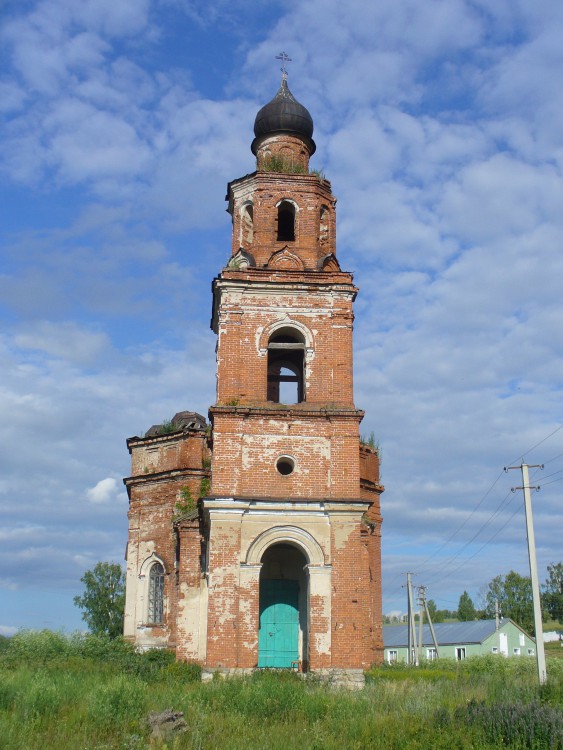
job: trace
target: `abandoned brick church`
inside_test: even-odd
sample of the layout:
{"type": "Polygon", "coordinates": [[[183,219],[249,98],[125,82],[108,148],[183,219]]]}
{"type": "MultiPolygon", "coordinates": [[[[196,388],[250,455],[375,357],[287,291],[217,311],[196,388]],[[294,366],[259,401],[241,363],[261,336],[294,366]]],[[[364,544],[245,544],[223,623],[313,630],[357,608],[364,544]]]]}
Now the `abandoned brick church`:
{"type": "Polygon", "coordinates": [[[132,458],[131,476],[124,480],[130,497],[125,628],[125,636],[141,648],[162,647],[174,648],[179,659],[199,661],[206,671],[245,672],[257,667],[289,668],[322,673],[359,671],[382,659],[380,516],[379,454],[360,442],[358,429],[364,413],[355,408],[353,394],[353,304],[357,291],[351,274],[341,270],[336,255],[335,199],[328,180],[308,168],[314,149],[312,116],[291,94],[284,74],[278,94],[256,116],[252,146],[257,170],[228,184],[228,210],[232,217],[232,254],[213,282],[212,328],[217,336],[217,401],[209,410],[209,426],[199,413],[179,412],[170,423],[154,426],[143,436],[126,441],[132,458]]]}

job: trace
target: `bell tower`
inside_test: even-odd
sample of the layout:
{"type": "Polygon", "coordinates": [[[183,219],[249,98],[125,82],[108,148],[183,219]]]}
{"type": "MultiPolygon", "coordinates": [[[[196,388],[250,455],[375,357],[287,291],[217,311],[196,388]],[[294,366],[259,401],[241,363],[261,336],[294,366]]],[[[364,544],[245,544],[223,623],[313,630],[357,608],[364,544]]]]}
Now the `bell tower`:
{"type": "Polygon", "coordinates": [[[228,184],[228,210],[232,218],[232,246],[229,260],[213,282],[212,330],[217,334],[217,401],[210,409],[211,430],[203,416],[187,410],[127,441],[131,459],[131,475],[124,480],[130,499],[124,636],[141,648],[174,648],[178,658],[200,662],[207,677],[216,671],[240,673],[267,666],[329,673],[344,682],[362,683],[364,669],[382,659],[380,508],[379,456],[377,450],[361,442],[358,429],[364,413],[355,407],[353,392],[353,304],[358,291],[350,273],[341,270],[336,254],[336,202],[328,180],[308,168],[315,148],[312,117],[290,92],[285,74],[276,96],[257,113],[251,149],[256,158],[256,171],[228,184]]]}
{"type": "Polygon", "coordinates": [[[210,494],[202,500],[202,518],[206,539],[207,610],[205,664],[212,669],[242,670],[257,667],[287,667],[314,671],[364,669],[382,658],[381,597],[379,456],[376,450],[360,444],[358,428],[364,414],[353,403],[353,303],[358,291],[349,272],[342,271],[336,256],[336,203],[329,180],[309,169],[309,160],[315,151],[312,116],[290,93],[284,71],[280,91],[257,113],[251,149],[256,158],[256,171],[228,184],[227,200],[232,222],[232,257],[213,282],[212,330],[217,334],[217,395],[210,412],[212,427],[212,476],[210,494]]]}

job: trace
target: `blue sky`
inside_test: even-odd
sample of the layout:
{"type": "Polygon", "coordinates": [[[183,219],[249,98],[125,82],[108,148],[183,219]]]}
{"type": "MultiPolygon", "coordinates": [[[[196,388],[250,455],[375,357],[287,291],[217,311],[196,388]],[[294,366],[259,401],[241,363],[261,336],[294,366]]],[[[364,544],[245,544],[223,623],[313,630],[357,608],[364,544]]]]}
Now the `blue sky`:
{"type": "Polygon", "coordinates": [[[224,202],[226,183],[255,169],[250,147],[255,113],[279,88],[279,51],[291,54],[289,87],[314,116],[317,150],[311,166],[325,171],[338,198],[338,257],[362,290],[356,304],[356,404],[366,411],[363,434],[374,433],[382,448],[384,611],[405,609],[404,572],[411,571],[440,607],[454,608],[464,588],[474,596],[495,574],[527,570],[525,531],[518,472],[501,473],[506,464],[546,463],[534,501],[539,569],[561,559],[563,282],[563,88],[563,6],[557,1],[411,0],[270,2],[150,0],[33,0],[3,5],[0,150],[2,235],[0,281],[0,633],[23,627],[80,628],[80,613],[72,604],[82,573],[99,561],[124,559],[127,501],[121,479],[130,472],[125,440],[185,408],[205,413],[214,399],[214,337],[209,329],[211,281],[230,255],[230,225],[224,202]]]}

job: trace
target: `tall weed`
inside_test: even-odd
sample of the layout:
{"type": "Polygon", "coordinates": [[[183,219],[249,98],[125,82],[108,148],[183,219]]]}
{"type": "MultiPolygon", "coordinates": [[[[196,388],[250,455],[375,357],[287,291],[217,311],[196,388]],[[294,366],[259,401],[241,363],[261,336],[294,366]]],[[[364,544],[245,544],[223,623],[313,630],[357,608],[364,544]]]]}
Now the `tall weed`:
{"type": "Polygon", "coordinates": [[[87,713],[88,718],[92,724],[108,729],[121,725],[125,725],[141,717],[146,710],[147,700],[146,688],[141,681],[130,676],[119,675],[97,690],[89,697],[87,713]]]}
{"type": "Polygon", "coordinates": [[[177,663],[168,651],[152,651],[137,655],[129,643],[81,634],[66,635],[43,633],[22,633],[0,653],[0,745],[3,750],[130,750],[165,749],[150,742],[146,714],[171,707],[184,712],[189,731],[169,744],[167,750],[251,750],[260,748],[270,750],[405,750],[497,750],[501,747],[516,750],[555,750],[560,739],[562,672],[548,666],[549,682],[539,690],[532,660],[495,658],[425,664],[417,670],[403,665],[371,669],[365,690],[356,693],[331,688],[313,679],[304,680],[290,672],[259,671],[250,677],[201,684],[199,666],[177,663]]]}
{"type": "Polygon", "coordinates": [[[467,706],[458,708],[455,713],[455,720],[469,726],[475,726],[481,729],[488,740],[499,745],[530,750],[561,750],[563,746],[563,712],[552,707],[535,702],[527,705],[511,704],[501,704],[487,705],[483,703],[470,702],[467,706]]]}

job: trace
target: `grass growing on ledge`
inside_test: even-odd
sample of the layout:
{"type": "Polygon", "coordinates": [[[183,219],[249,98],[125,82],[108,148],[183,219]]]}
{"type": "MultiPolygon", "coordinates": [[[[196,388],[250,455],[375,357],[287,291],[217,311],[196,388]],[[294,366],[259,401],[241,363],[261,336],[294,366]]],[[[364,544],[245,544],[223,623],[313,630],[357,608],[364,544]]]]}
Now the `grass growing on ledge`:
{"type": "Polygon", "coordinates": [[[301,165],[292,163],[292,162],[278,156],[271,156],[267,159],[263,161],[261,168],[261,171],[268,172],[292,174],[307,174],[307,171],[305,167],[301,165]]]}
{"type": "Polygon", "coordinates": [[[536,684],[532,659],[505,659],[431,663],[418,670],[401,667],[382,667],[369,670],[367,687],[358,693],[332,689],[314,679],[304,680],[292,672],[259,671],[251,677],[201,684],[198,666],[176,663],[172,655],[164,650],[137,654],[128,643],[83,635],[70,636],[44,631],[17,634],[0,653],[0,733],[2,750],[166,750],[257,750],[372,750],[501,750],[557,750],[563,741],[562,672],[548,662],[549,684],[541,691],[536,684]],[[148,712],[170,708],[184,712],[188,732],[169,742],[151,740],[146,718],[148,712]]]}

